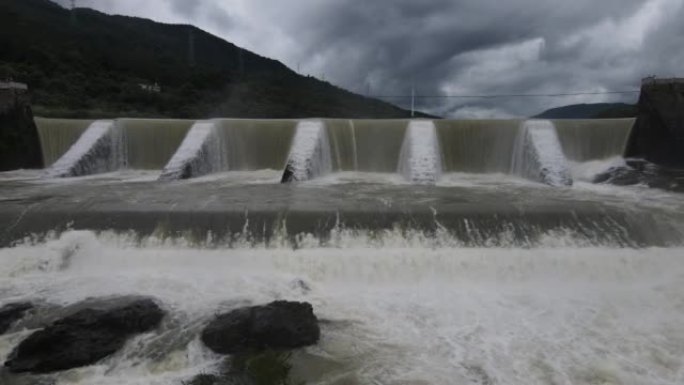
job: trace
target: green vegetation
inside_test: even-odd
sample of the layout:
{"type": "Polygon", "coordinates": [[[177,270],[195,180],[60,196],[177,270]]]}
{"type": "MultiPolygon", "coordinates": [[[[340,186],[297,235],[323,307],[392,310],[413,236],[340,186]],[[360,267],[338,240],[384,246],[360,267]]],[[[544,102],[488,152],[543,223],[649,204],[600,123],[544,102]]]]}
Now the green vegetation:
{"type": "Polygon", "coordinates": [[[597,119],[620,118],[625,118],[636,117],[638,111],[636,105],[620,103],[598,103],[596,104],[579,104],[566,106],[550,109],[534,117],[540,119],[597,119]]]}
{"type": "Polygon", "coordinates": [[[0,79],[10,78],[29,85],[37,115],[70,118],[145,117],[201,118],[217,117],[274,118],[320,117],[371,118],[388,118],[409,117],[409,112],[387,103],[354,94],[317,79],[296,74],[280,62],[259,56],[191,26],[163,24],[144,19],[109,15],[88,9],[67,10],[47,0],[0,0],[0,79]],[[143,89],[142,85],[161,87],[159,92],[143,89]]]}

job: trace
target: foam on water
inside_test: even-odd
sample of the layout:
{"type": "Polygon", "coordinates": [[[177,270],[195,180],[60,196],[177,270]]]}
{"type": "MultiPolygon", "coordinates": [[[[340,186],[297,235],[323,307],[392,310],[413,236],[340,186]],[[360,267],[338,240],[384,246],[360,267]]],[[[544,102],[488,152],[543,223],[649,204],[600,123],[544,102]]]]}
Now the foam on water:
{"type": "Polygon", "coordinates": [[[408,126],[400,154],[398,172],[411,182],[421,184],[434,184],[440,177],[442,170],[441,152],[436,128],[433,122],[429,121],[411,121],[408,126]]]}
{"type": "Polygon", "coordinates": [[[47,171],[48,177],[70,177],[115,171],[126,166],[126,147],[124,141],[125,134],[122,128],[114,121],[100,120],[91,124],[88,128],[63,156],[52,165],[47,171]]]}
{"type": "Polygon", "coordinates": [[[223,169],[224,159],[221,150],[221,143],[215,122],[207,121],[195,123],[190,130],[178,149],[162,172],[160,178],[162,180],[168,180],[185,179],[209,174],[223,169]]]}
{"type": "MultiPolygon", "coordinates": [[[[295,355],[296,376],[313,384],[594,384],[679,384],[684,378],[681,358],[684,354],[684,307],[680,304],[684,282],[684,266],[681,262],[682,249],[649,249],[643,250],[577,247],[569,237],[565,247],[526,249],[430,248],[397,240],[397,246],[376,247],[349,236],[346,248],[279,249],[257,248],[214,250],[160,244],[150,238],[141,244],[123,236],[72,231],[55,240],[0,250],[0,293],[4,301],[42,298],[56,304],[69,304],[93,295],[138,294],[157,296],[173,315],[159,331],[136,338],[123,351],[95,366],[58,374],[57,384],[177,384],[196,373],[213,370],[219,359],[202,347],[195,336],[203,324],[216,310],[229,308],[239,303],[262,303],[277,299],[306,300],[313,304],[319,317],[325,321],[320,344],[295,355]],[[304,281],[311,290],[303,290],[298,280],[304,281]]],[[[0,359],[5,359],[11,348],[27,333],[19,332],[0,337],[0,359]]]]}
{"type": "Polygon", "coordinates": [[[573,179],[580,181],[593,182],[598,175],[606,172],[612,168],[620,167],[624,167],[627,165],[625,159],[619,156],[584,162],[570,162],[570,167],[573,179]]]}
{"type": "Polygon", "coordinates": [[[522,124],[514,149],[511,172],[514,174],[554,186],[565,186],[572,185],[572,179],[567,168],[567,162],[562,150],[555,128],[552,122],[544,120],[530,120],[522,124]]]}
{"type": "Polygon", "coordinates": [[[288,157],[287,168],[291,175],[292,180],[286,180],[287,182],[294,181],[303,181],[316,178],[329,173],[332,171],[332,163],[330,147],[326,126],[323,121],[302,121],[298,123],[289,156],[288,157]]]}

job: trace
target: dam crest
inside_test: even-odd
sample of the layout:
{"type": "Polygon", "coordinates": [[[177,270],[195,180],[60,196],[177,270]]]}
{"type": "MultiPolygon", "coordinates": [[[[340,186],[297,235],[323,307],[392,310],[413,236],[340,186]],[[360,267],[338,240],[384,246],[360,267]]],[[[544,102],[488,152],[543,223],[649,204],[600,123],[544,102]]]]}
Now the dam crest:
{"type": "Polygon", "coordinates": [[[568,166],[569,162],[584,162],[622,156],[633,125],[632,119],[558,121],[542,120],[492,120],[488,121],[446,120],[337,120],[333,119],[273,120],[219,119],[202,121],[120,119],[109,121],[69,121],[53,119],[37,119],[44,157],[49,164],[45,174],[49,178],[83,176],[122,170],[157,170],[161,181],[190,179],[221,172],[245,172],[269,169],[282,172],[282,182],[300,182],[348,171],[399,175],[409,183],[428,185],[437,183],[444,173],[499,173],[508,174],[556,187],[572,186],[573,182],[568,166]]]}

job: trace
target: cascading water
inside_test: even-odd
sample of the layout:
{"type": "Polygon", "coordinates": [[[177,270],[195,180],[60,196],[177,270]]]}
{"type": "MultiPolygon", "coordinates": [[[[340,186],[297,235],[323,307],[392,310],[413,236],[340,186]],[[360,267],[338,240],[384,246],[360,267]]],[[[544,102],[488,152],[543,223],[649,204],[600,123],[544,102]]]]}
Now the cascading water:
{"type": "Polygon", "coordinates": [[[328,136],[334,156],[333,161],[333,171],[352,171],[378,173],[396,173],[397,165],[405,135],[408,120],[325,120],[328,131],[328,136]]]}
{"type": "Polygon", "coordinates": [[[508,173],[511,168],[511,162],[513,155],[514,144],[521,124],[520,120],[436,120],[437,132],[441,146],[444,165],[444,172],[479,173],[485,174],[490,173],[508,173]]]}
{"type": "Polygon", "coordinates": [[[297,125],[296,132],[288,160],[282,180],[283,183],[309,180],[331,172],[332,170],[332,161],[326,125],[323,121],[317,120],[315,121],[302,121],[297,125]]]}
{"type": "Polygon", "coordinates": [[[573,182],[566,160],[559,142],[555,127],[552,122],[544,120],[532,120],[522,123],[514,148],[511,173],[533,180],[542,182],[552,186],[570,186],[573,182]]]}
{"type": "Polygon", "coordinates": [[[121,119],[117,123],[125,130],[127,152],[127,167],[134,170],[161,170],[167,164],[181,144],[195,121],[183,120],[121,119]]]}
{"type": "Polygon", "coordinates": [[[170,180],[185,179],[200,176],[219,171],[225,168],[225,162],[222,150],[221,138],[215,123],[211,121],[195,123],[187,134],[180,147],[163,170],[159,180],[170,180]]]}
{"type": "Polygon", "coordinates": [[[39,118],[35,118],[35,122],[39,133],[43,158],[46,168],[52,165],[70,149],[93,122],[92,120],[51,119],[39,118]]]}
{"type": "Polygon", "coordinates": [[[621,157],[625,154],[627,144],[635,119],[598,119],[596,120],[555,120],[554,124],[565,155],[570,161],[581,162],[621,157]]]}
{"type": "MultiPolygon", "coordinates": [[[[178,175],[284,167],[289,155],[302,154],[304,169],[319,167],[330,159],[332,169],[382,172],[396,176],[398,159],[410,175],[435,175],[440,159],[446,172],[433,187],[417,186],[369,173],[372,183],[328,183],[325,178],[299,185],[234,182],[208,177],[194,182],[121,181],[91,178],[64,183],[46,179],[0,179],[0,307],[11,302],[34,301],[39,307],[0,336],[0,364],[31,333],[62,314],[64,307],[91,297],[138,295],[154,297],[168,314],[158,329],[132,338],[115,353],[90,366],[46,375],[16,374],[0,368],[0,384],[147,385],[183,385],[200,373],[221,373],[227,361],[204,346],[199,334],[216,313],[280,300],[309,301],[320,321],[322,338],[317,345],[295,351],[289,358],[291,383],[364,385],[369,384],[632,384],[647,385],[681,384],[684,349],[684,309],[680,303],[684,285],[684,195],[653,189],[577,183],[573,188],[557,189],[492,173],[509,172],[511,163],[521,166],[523,175],[563,180],[562,153],[551,123],[503,121],[474,122],[434,121],[436,128],[423,121],[324,121],[301,121],[263,121],[218,120],[195,123],[167,168],[178,175]],[[329,155],[324,155],[324,132],[329,135],[329,155]]],[[[152,137],[165,134],[161,125],[156,133],[137,131],[138,140],[130,137],[136,124],[126,123],[119,143],[129,143],[126,159],[143,167],[160,163],[180,131],[156,154],[142,154],[152,137]]],[[[98,122],[78,141],[89,150],[115,130],[109,122],[98,122]]],[[[582,157],[600,157],[618,150],[591,151],[582,157]]]]}
{"type": "Polygon", "coordinates": [[[398,172],[411,182],[419,184],[434,184],[440,177],[442,170],[440,148],[435,126],[432,121],[411,121],[408,126],[406,133],[399,160],[398,172]]]}
{"type": "Polygon", "coordinates": [[[63,156],[48,169],[47,176],[52,177],[73,177],[113,171],[125,167],[127,160],[124,130],[114,121],[101,120],[92,123],[78,140],[63,156]]]}
{"type": "Polygon", "coordinates": [[[298,122],[294,120],[257,120],[237,119],[225,120],[215,120],[218,132],[221,137],[222,151],[226,161],[221,171],[240,171],[273,170],[282,171],[285,167],[298,122]]]}

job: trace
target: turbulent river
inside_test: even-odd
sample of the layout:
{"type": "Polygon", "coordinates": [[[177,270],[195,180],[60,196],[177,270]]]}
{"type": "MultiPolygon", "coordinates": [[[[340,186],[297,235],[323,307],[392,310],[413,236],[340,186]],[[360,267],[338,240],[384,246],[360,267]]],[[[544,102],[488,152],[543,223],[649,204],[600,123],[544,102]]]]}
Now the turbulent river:
{"type": "MultiPolygon", "coordinates": [[[[310,301],[322,323],[322,342],[298,352],[292,357],[293,379],[311,384],[677,384],[684,382],[684,249],[681,236],[684,196],[641,187],[614,187],[581,182],[619,160],[574,164],[575,187],[558,189],[503,175],[445,174],[437,185],[421,190],[404,182],[397,174],[338,173],[296,186],[279,187],[279,172],[229,173],[164,185],[165,196],[151,187],[158,183],[145,172],[125,172],[57,181],[38,180],[32,171],[2,174],[4,207],[21,198],[38,205],[76,204],[66,197],[81,197],[79,209],[105,212],[118,204],[115,198],[96,198],[103,191],[115,191],[143,204],[164,202],[182,209],[187,200],[221,202],[217,188],[247,207],[265,190],[287,188],[290,203],[299,195],[315,207],[339,198],[333,192],[357,195],[360,208],[401,205],[431,197],[433,210],[447,222],[451,211],[495,206],[501,199],[521,212],[534,213],[533,207],[578,207],[589,202],[605,213],[627,213],[626,226],[636,227],[641,215],[673,230],[668,239],[651,242],[645,234],[643,246],[624,245],[614,239],[592,240],[589,233],[550,224],[529,242],[521,242],[516,231],[487,232],[493,239],[470,244],[447,226],[426,232],[404,226],[373,231],[335,227],[328,232],[324,241],[314,234],[300,234],[294,245],[285,234],[275,233],[268,242],[257,242],[244,234],[225,244],[206,236],[199,238],[176,234],[81,230],[76,226],[15,242],[13,247],[0,249],[0,297],[5,302],[37,299],[55,305],[66,305],[90,297],[124,294],[149,295],[159,299],[171,312],[160,330],[134,338],[120,352],[94,366],[68,371],[48,378],[59,384],[179,384],[199,373],[213,371],[222,360],[203,346],[197,336],[201,326],[219,309],[280,299],[310,301]]],[[[15,345],[31,331],[31,324],[22,331],[0,337],[0,360],[4,360],[15,345]]],[[[3,375],[0,384],[43,384],[33,377],[3,375]]],[[[574,209],[567,215],[581,217],[574,209]]]]}

